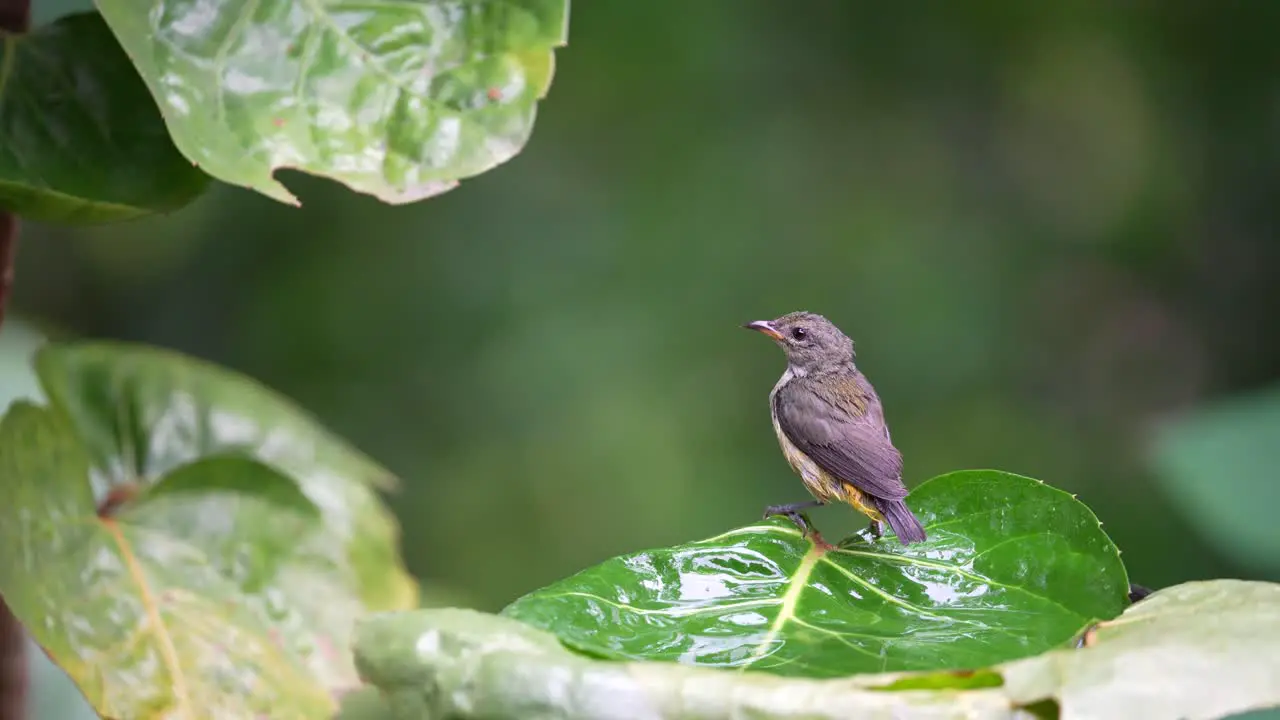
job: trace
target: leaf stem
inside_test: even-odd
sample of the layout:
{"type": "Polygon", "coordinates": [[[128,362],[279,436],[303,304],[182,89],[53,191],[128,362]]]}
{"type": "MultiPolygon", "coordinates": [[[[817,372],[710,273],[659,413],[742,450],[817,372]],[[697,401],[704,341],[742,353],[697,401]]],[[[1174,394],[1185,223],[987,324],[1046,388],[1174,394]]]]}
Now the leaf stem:
{"type": "MultiPolygon", "coordinates": [[[[0,597],[0,720],[22,720],[26,715],[26,698],[28,681],[24,645],[25,640],[22,626],[10,610],[2,597],[0,597]]],[[[16,247],[18,228],[17,218],[11,213],[0,210],[0,324],[3,323],[13,277],[13,263],[16,247]]],[[[9,0],[0,0],[0,16],[7,18],[9,0]]]]}
{"type": "MultiPolygon", "coordinates": [[[[0,325],[3,324],[14,276],[14,265],[18,240],[19,224],[17,216],[0,207],[0,325]]],[[[26,33],[29,28],[31,4],[30,0],[0,0],[0,32],[18,34],[26,33]]],[[[7,720],[8,716],[0,711],[0,720],[7,720]]],[[[2,708],[3,694],[0,694],[0,708],[2,708]]]]}
{"type": "Polygon", "coordinates": [[[30,0],[0,0],[0,30],[16,33],[25,33],[29,27],[31,5],[30,0]]]}
{"type": "MultiPolygon", "coordinates": [[[[24,647],[25,640],[22,626],[0,596],[0,720],[23,720],[26,716],[26,700],[28,680],[24,647]]],[[[18,230],[18,220],[12,213],[0,209],[0,325],[3,322],[11,289],[18,230]]],[[[8,0],[0,0],[0,18],[10,19],[10,5],[17,4],[8,0]]]]}
{"type": "MultiPolygon", "coordinates": [[[[25,642],[23,627],[0,596],[0,720],[22,720],[26,717],[28,678],[24,648],[25,642]]],[[[0,325],[3,324],[12,285],[19,227],[17,216],[0,208],[0,325]]],[[[8,33],[24,33],[29,29],[31,5],[30,0],[0,0],[0,31],[8,33]]]]}
{"type": "MultiPolygon", "coordinates": [[[[14,276],[14,267],[19,231],[17,217],[9,212],[0,209],[0,325],[2,325],[7,311],[7,307],[14,276]]],[[[0,14],[3,14],[5,0],[0,0],[0,14]]]]}
{"type": "Polygon", "coordinates": [[[25,639],[21,625],[0,597],[0,720],[23,720],[26,714],[27,669],[24,648],[25,639]]]}

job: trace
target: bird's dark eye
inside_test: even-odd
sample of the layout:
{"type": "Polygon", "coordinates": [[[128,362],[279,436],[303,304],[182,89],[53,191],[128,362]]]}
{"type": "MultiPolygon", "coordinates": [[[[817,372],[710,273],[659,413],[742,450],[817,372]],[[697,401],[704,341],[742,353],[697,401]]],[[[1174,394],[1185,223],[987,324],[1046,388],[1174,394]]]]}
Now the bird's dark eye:
{"type": "Polygon", "coordinates": [[[802,340],[807,336],[807,331],[802,327],[797,327],[792,330],[792,335],[794,339],[798,340],[802,340]]]}

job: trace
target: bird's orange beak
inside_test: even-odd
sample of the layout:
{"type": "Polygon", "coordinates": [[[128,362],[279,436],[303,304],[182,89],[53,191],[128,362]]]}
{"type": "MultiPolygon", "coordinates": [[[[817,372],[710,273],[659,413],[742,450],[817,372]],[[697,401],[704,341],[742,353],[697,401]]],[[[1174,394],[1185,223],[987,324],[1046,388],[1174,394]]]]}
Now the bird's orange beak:
{"type": "Polygon", "coordinates": [[[775,340],[781,340],[782,336],[780,332],[775,329],[768,321],[752,321],[743,325],[743,327],[749,329],[757,331],[769,336],[775,340]]]}

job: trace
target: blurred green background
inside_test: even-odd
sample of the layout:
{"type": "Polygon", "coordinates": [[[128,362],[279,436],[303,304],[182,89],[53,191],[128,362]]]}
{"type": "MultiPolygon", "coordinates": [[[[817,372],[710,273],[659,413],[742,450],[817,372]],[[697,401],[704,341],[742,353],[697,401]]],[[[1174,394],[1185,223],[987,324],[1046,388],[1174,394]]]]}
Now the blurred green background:
{"type": "MultiPolygon", "coordinates": [[[[899,2],[576,2],[554,83],[528,147],[518,158],[431,201],[395,208],[298,174],[283,175],[305,204],[298,210],[225,186],[173,216],[88,230],[25,225],[17,275],[16,313],[43,334],[134,339],[186,351],[248,373],[288,394],[404,478],[403,491],[387,499],[403,522],[404,553],[429,602],[497,609],[522,593],[617,553],[709,535],[756,519],[764,505],[807,498],[776,447],[765,398],[784,365],[779,349],[737,325],[801,308],[826,314],[857,340],[860,365],[880,392],[912,485],[944,471],[985,466],[1031,475],[1081,495],[1121,547],[1133,581],[1156,587],[1207,576],[1280,579],[1280,532],[1271,514],[1280,504],[1280,302],[1277,192],[1280,188],[1280,3],[903,3],[899,2]]],[[[863,525],[851,511],[825,507],[812,516],[830,538],[863,525]]],[[[22,341],[7,325],[0,346],[22,341]]]]}

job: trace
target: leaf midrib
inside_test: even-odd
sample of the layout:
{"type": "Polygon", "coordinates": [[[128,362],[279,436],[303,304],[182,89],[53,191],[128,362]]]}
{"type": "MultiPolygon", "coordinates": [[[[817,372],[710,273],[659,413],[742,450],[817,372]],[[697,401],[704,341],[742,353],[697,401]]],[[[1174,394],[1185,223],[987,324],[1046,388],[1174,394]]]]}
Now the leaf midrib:
{"type": "Polygon", "coordinates": [[[153,626],[162,659],[168,670],[172,682],[173,692],[182,716],[192,718],[196,717],[186,684],[186,679],[179,660],[176,648],[159,612],[159,606],[142,569],[120,530],[118,523],[110,519],[102,519],[101,526],[106,530],[118,547],[130,576],[138,588],[149,620],[153,626]]]}
{"type": "MultiPolygon", "coordinates": [[[[1000,582],[992,578],[977,574],[955,565],[943,562],[889,553],[883,553],[836,547],[833,552],[850,556],[886,561],[900,564],[949,572],[961,577],[1000,588],[1048,603],[1077,618],[1082,624],[1091,618],[1086,615],[1066,606],[1054,598],[1034,592],[1028,588],[1000,582]]],[[[721,541],[734,535],[766,535],[770,534],[794,537],[803,536],[798,530],[768,525],[753,525],[737,529],[700,541],[695,544],[709,544],[721,541]]],[[[1013,538],[1007,538],[1001,543],[1032,536],[1024,535],[1013,538]]],[[[836,568],[842,569],[828,558],[821,558],[836,568]]],[[[929,525],[926,529],[933,530],[938,525],[929,525]]],[[[987,548],[982,552],[986,552],[993,548],[987,548]]]]}
{"type": "Polygon", "coordinates": [[[754,664],[768,654],[772,644],[790,619],[794,618],[799,599],[808,583],[809,578],[821,557],[826,552],[813,544],[803,557],[796,571],[787,582],[788,587],[782,598],[778,613],[766,634],[751,657],[742,665],[744,669],[754,664]]]}

